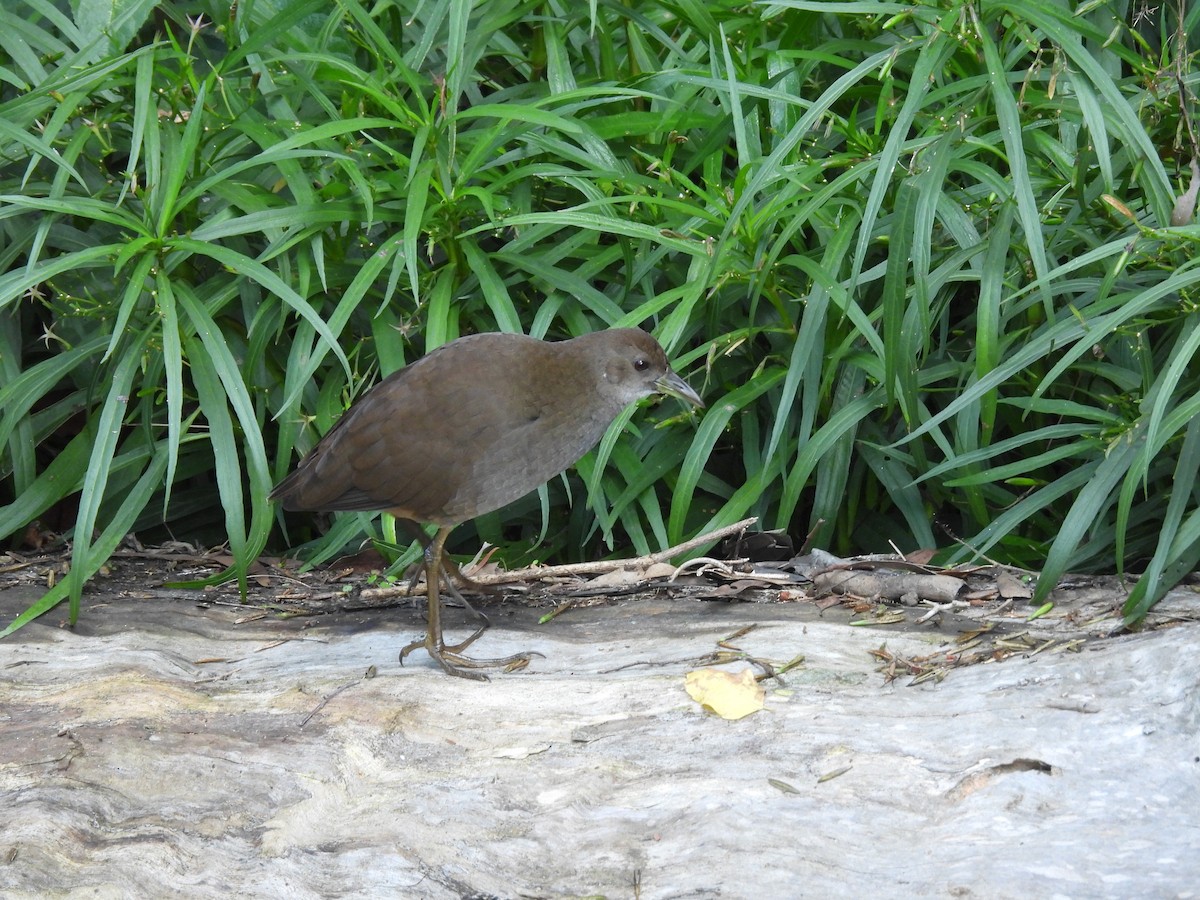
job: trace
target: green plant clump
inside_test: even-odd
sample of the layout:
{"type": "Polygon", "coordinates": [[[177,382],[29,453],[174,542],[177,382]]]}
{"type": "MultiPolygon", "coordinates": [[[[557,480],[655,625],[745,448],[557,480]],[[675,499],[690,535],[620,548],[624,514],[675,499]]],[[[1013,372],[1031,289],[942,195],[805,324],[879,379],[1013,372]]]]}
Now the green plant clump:
{"type": "Polygon", "coordinates": [[[498,329],[559,338],[614,325],[651,328],[710,405],[697,425],[669,406],[622,421],[573,476],[476,527],[514,557],[645,552],[748,515],[838,552],[941,546],[943,562],[988,557],[1044,571],[1035,602],[1069,569],[1143,570],[1125,610],[1133,622],[1200,560],[1200,308],[1196,54],[1200,4],[1052,0],[778,0],[771,2],[503,0],[242,0],[238,3],[10,1],[0,11],[0,539],[18,538],[34,520],[59,521],[73,552],[70,574],[3,633],[67,598],[74,621],[82,588],[130,531],[221,535],[241,576],[268,544],[309,540],[312,560],[384,531],[367,516],[281,519],[267,491],[378,376],[463,333],[498,329]]]}

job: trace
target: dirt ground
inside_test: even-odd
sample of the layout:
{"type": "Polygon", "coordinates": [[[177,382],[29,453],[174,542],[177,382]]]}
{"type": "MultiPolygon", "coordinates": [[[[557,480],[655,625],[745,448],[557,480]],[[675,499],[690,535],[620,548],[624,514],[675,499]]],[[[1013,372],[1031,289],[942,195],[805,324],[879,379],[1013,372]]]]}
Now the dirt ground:
{"type": "MultiPolygon", "coordinates": [[[[87,592],[79,625],[68,629],[63,606],[0,642],[0,897],[759,897],[1200,897],[1200,604],[1189,586],[1174,591],[1133,635],[1121,628],[1122,585],[1110,577],[1066,580],[1035,619],[1022,573],[990,568],[938,574],[910,561],[849,564],[820,556],[774,564],[696,564],[673,579],[659,569],[523,582],[479,603],[494,623],[471,651],[486,656],[537,651],[529,665],[482,684],[446,677],[418,650],[400,667],[397,652],[424,629],[420,602],[368,592],[362,559],[305,574],[264,560],[244,604],[231,584],[199,591],[163,586],[218,571],[223,559],[180,546],[151,549],[129,546],[87,592]],[[688,694],[687,675],[712,670],[754,672],[764,708],[733,721],[719,717],[688,694]]],[[[64,557],[0,555],[0,622],[8,622],[38,597],[64,557]]],[[[446,627],[465,636],[470,618],[451,607],[446,627]]]]}

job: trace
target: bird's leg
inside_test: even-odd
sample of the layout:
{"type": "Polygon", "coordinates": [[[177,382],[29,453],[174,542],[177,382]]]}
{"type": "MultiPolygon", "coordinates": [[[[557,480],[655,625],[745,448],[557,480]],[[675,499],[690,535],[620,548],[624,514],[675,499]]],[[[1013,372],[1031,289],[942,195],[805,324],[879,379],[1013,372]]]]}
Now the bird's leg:
{"type": "MultiPolygon", "coordinates": [[[[453,648],[456,652],[464,649],[469,642],[477,637],[491,625],[490,621],[486,615],[477,609],[461,594],[457,585],[461,584],[464,588],[478,593],[494,595],[500,593],[493,586],[481,584],[466,576],[454,559],[442,553],[442,570],[446,576],[446,587],[453,596],[459,602],[481,622],[481,627],[470,640],[453,648]]],[[[414,586],[421,572],[427,569],[432,540],[416,521],[398,516],[395,521],[408,533],[410,538],[419,542],[423,549],[423,568],[415,570],[409,584],[410,592],[414,586]]]]}
{"type": "Polygon", "coordinates": [[[431,542],[425,548],[425,571],[427,587],[427,631],[424,639],[415,641],[404,647],[400,654],[401,665],[409,653],[416,649],[423,647],[432,659],[440,665],[447,674],[477,680],[487,680],[486,676],[458,668],[446,659],[443,652],[445,648],[441,622],[441,605],[439,583],[443,565],[442,560],[445,541],[451,529],[447,527],[440,527],[431,542]]]}
{"type": "Polygon", "coordinates": [[[409,652],[422,647],[448,674],[474,680],[487,681],[487,676],[468,670],[473,668],[510,665],[514,663],[528,660],[534,653],[519,653],[505,658],[474,659],[461,655],[463,650],[481,635],[488,627],[487,622],[463,642],[447,647],[444,642],[441,621],[441,605],[439,587],[440,576],[443,570],[444,544],[451,528],[441,526],[426,549],[425,563],[428,601],[427,632],[424,639],[412,642],[402,649],[400,656],[401,665],[409,652]]]}
{"type": "MultiPolygon", "coordinates": [[[[468,587],[476,583],[461,575],[461,571],[450,557],[443,556],[442,572],[446,575],[445,586],[448,591],[462,606],[479,620],[481,625],[476,635],[480,634],[490,626],[490,620],[488,616],[479,610],[464,597],[455,584],[456,576],[462,579],[468,587]]],[[[411,595],[421,574],[426,572],[428,565],[429,545],[426,540],[421,566],[414,569],[413,573],[408,582],[408,589],[411,595]]],[[[488,587],[484,585],[477,585],[481,588],[488,587]]],[[[461,645],[456,649],[460,649],[466,645],[461,645]]]]}

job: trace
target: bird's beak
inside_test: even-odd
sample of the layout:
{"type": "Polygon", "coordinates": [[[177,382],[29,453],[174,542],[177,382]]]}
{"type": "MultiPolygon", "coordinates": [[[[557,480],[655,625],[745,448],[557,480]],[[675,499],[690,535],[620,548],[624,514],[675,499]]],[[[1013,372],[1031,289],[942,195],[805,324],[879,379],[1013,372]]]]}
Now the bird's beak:
{"type": "Polygon", "coordinates": [[[655,388],[661,393],[675,398],[703,409],[705,405],[697,393],[678,375],[673,371],[669,370],[655,382],[655,388]]]}

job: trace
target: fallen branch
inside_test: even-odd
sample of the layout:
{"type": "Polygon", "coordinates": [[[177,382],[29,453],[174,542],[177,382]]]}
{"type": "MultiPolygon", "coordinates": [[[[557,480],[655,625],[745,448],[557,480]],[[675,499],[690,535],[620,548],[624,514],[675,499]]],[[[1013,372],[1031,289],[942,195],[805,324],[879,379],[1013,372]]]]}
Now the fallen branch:
{"type": "MultiPolygon", "coordinates": [[[[508,572],[469,574],[470,582],[479,585],[493,585],[588,575],[597,575],[625,569],[632,570],[644,570],[701,546],[719,541],[743,531],[757,522],[757,518],[752,517],[695,537],[659,552],[631,559],[600,561],[552,566],[534,566],[508,572]]],[[[359,597],[372,602],[423,592],[424,588],[416,592],[408,584],[362,590],[359,597]]]]}
{"type": "Polygon", "coordinates": [[[831,594],[852,595],[860,597],[899,601],[907,594],[913,594],[919,598],[947,604],[957,599],[966,589],[965,583],[960,579],[944,575],[889,571],[881,569],[872,572],[854,571],[841,569],[817,573],[813,578],[814,588],[818,595],[831,594]]]}

